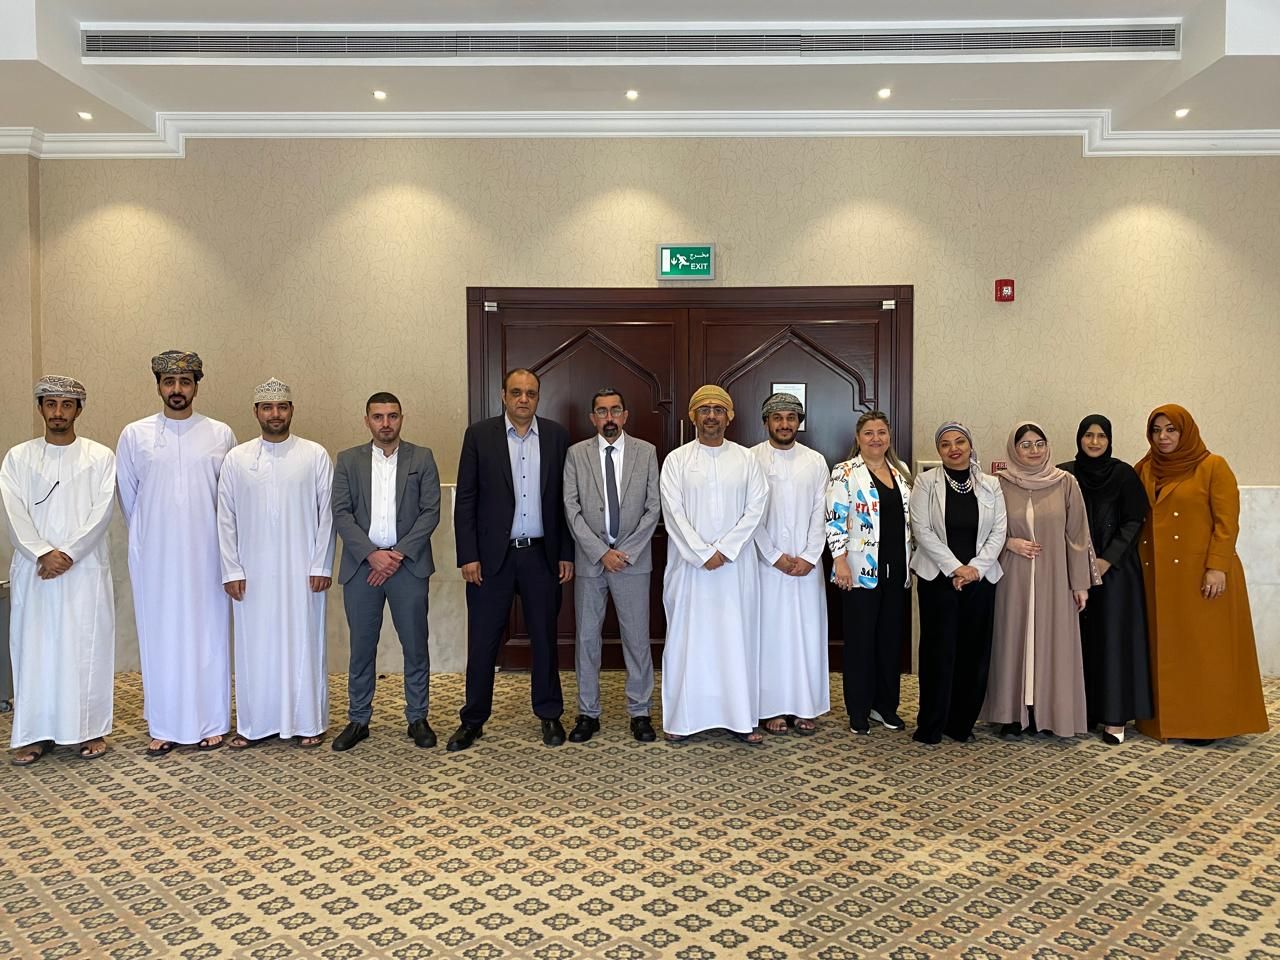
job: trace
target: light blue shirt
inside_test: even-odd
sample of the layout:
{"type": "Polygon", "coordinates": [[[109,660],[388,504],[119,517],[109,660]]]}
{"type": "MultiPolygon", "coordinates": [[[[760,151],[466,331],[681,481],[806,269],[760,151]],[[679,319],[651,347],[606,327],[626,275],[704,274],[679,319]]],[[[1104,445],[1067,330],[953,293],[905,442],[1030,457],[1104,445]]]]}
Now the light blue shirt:
{"type": "Polygon", "coordinates": [[[540,442],[537,418],[533,420],[525,436],[521,437],[508,417],[504,414],[515,501],[515,507],[511,531],[511,539],[526,537],[541,538],[544,534],[541,507],[540,461],[540,442]]]}

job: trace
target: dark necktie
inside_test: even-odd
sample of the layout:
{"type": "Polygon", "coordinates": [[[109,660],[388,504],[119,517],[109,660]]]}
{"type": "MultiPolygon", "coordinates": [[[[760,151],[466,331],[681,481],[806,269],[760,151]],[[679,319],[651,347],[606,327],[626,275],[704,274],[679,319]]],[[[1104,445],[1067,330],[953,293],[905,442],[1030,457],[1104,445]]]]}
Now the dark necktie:
{"type": "Polygon", "coordinates": [[[620,509],[616,473],[613,456],[616,448],[612,445],[607,445],[605,449],[606,454],[605,469],[607,503],[609,514],[608,531],[611,541],[616,541],[619,530],[619,517],[620,509]]]}

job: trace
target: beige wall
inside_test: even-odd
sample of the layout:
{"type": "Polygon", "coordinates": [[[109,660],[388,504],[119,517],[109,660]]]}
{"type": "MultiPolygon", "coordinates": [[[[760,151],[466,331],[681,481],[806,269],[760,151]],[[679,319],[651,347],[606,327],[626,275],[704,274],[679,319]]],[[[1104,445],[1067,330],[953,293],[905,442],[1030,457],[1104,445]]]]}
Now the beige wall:
{"type": "MultiPolygon", "coordinates": [[[[719,244],[721,283],[733,285],[912,283],[916,289],[916,456],[927,456],[935,423],[955,415],[974,426],[985,460],[997,455],[1015,418],[1040,417],[1065,458],[1080,416],[1096,409],[1114,418],[1120,454],[1140,454],[1143,416],[1154,403],[1175,398],[1196,412],[1210,447],[1227,455],[1244,483],[1280,483],[1280,456],[1262,438],[1277,421],[1273,385],[1280,346],[1280,158],[1083,159],[1075,139],[966,139],[689,140],[196,141],[185,160],[45,161],[39,168],[43,368],[83,378],[91,393],[81,432],[111,443],[124,423],[156,408],[146,360],[167,346],[195,347],[209,364],[200,409],[230,422],[243,439],[254,433],[248,397],[253,384],[274,374],[295,385],[297,430],[336,449],[361,439],[362,401],[375,388],[400,393],[410,418],[406,433],[435,447],[446,480],[452,477],[466,412],[464,288],[469,285],[653,285],[653,245],[660,240],[709,239],[719,244]],[[992,281],[1008,275],[1018,280],[1016,304],[993,304],[992,281]]],[[[10,209],[21,210],[24,161],[7,159],[0,168],[4,284],[21,289],[21,231],[12,229],[10,209]]],[[[23,390],[5,387],[6,409],[19,410],[23,390]]],[[[26,372],[22,357],[6,354],[2,362],[26,372]]]]}
{"type": "Polygon", "coordinates": [[[0,347],[0,399],[5,413],[0,418],[0,442],[5,449],[30,437],[35,417],[34,403],[31,397],[33,362],[33,297],[38,281],[38,255],[32,220],[38,216],[38,175],[38,164],[24,156],[2,156],[0,160],[0,333],[4,337],[0,347]]]}
{"type": "MultiPolygon", "coordinates": [[[[39,264],[38,255],[38,163],[24,156],[2,156],[0,160],[0,338],[0,403],[4,412],[0,417],[0,446],[5,450],[31,436],[35,419],[35,409],[31,394],[33,363],[33,341],[38,340],[38,331],[33,325],[33,314],[38,303],[39,264]]],[[[11,548],[7,535],[0,537],[0,579],[6,579],[11,548]]]]}

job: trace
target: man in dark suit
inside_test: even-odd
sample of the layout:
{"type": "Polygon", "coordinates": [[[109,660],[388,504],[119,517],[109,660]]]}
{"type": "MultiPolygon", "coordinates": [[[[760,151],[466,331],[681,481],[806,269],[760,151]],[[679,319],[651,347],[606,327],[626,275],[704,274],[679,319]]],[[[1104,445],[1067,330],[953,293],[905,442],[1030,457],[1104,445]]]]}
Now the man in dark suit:
{"type": "Polygon", "coordinates": [[[346,751],[367,737],[376,680],[376,656],[385,605],[389,603],[394,624],[403,650],[407,732],[418,747],[435,747],[437,738],[428,721],[429,691],[428,610],[429,577],[435,571],[430,539],[440,517],[440,479],[431,449],[400,440],[403,418],[399,400],[392,393],[378,392],[367,400],[365,421],[373,441],[344,451],[337,457],[332,493],[333,527],[343,542],[339,580],[343,584],[345,608],[350,630],[349,723],[333,742],[333,750],[346,751]]]}
{"type": "Polygon", "coordinates": [[[562,475],[569,442],[568,432],[556,422],[536,417],[540,380],[531,370],[515,369],[504,376],[502,399],[505,414],[472,424],[465,432],[458,471],[454,520],[458,563],[466,584],[469,629],[465,703],[460,713],[461,724],[449,740],[448,751],[466,750],[479,738],[492,709],[494,671],[515,594],[519,594],[530,638],[532,660],[531,695],[533,711],[540,719],[543,744],[559,747],[566,738],[560,719],[563,707],[557,656],[556,624],[561,602],[561,585],[573,579],[574,545],[565,522],[562,498],[562,475]]]}

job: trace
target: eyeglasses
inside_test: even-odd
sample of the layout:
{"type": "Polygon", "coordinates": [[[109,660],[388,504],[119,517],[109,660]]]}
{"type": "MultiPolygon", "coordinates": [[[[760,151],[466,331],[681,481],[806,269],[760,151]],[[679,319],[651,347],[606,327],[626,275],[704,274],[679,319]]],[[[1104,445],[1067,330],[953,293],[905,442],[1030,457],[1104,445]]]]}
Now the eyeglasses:
{"type": "Polygon", "coordinates": [[[594,415],[599,418],[612,417],[619,417],[625,412],[623,407],[619,406],[615,406],[610,408],[598,407],[594,409],[594,415]]]}
{"type": "Polygon", "coordinates": [[[1022,441],[1017,444],[1017,448],[1023,451],[1039,450],[1043,450],[1047,448],[1048,444],[1047,440],[1041,440],[1035,441],[1022,441]]]}
{"type": "Polygon", "coordinates": [[[700,416],[706,416],[712,414],[723,416],[727,414],[727,408],[719,405],[713,406],[700,406],[694,411],[700,416]]]}

